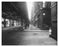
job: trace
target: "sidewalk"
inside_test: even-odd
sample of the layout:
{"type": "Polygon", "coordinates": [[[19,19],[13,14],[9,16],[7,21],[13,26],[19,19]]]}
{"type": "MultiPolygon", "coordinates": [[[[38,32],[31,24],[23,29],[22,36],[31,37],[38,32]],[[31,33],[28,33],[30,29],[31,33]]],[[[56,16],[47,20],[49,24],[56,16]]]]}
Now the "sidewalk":
{"type": "Polygon", "coordinates": [[[13,26],[11,27],[7,27],[1,29],[3,30],[7,30],[19,27],[22,27],[20,26],[13,26]]]}
{"type": "Polygon", "coordinates": [[[30,25],[29,28],[28,28],[23,31],[49,31],[47,30],[42,30],[32,25],[30,25]]]}

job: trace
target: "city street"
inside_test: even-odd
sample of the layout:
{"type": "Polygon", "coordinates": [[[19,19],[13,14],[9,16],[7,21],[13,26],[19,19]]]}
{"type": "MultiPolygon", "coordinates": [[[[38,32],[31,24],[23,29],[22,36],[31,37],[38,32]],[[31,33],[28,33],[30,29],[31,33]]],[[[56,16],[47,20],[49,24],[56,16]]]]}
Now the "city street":
{"type": "MultiPolygon", "coordinates": [[[[3,38],[2,36],[3,40],[2,38],[3,42],[3,44],[6,45],[17,45],[15,44],[20,45],[56,45],[56,40],[53,39],[49,37],[49,31],[47,30],[46,32],[45,30],[41,31],[39,30],[35,31],[31,30],[33,31],[30,30],[30,32],[27,28],[27,31],[21,31],[17,28],[16,27],[17,30],[14,29],[12,30],[9,29],[2,32],[3,38]]],[[[33,26],[32,28],[34,28],[33,26]]]]}
{"type": "Polygon", "coordinates": [[[57,45],[58,40],[57,39],[57,34],[58,36],[57,31],[57,22],[58,24],[57,19],[57,4],[59,3],[55,2],[50,2],[52,1],[48,2],[50,1],[46,2],[48,1],[43,2],[45,1],[41,1],[35,2],[37,1],[34,2],[30,1],[32,2],[28,1],[30,2],[24,1],[23,2],[17,1],[13,2],[15,1],[8,2],[10,1],[3,1],[1,2],[2,4],[2,8],[1,6],[2,12],[1,10],[2,14],[1,20],[1,24],[2,28],[1,26],[2,29],[1,34],[2,34],[1,38],[2,38],[1,42],[2,40],[2,45],[57,45]]]}

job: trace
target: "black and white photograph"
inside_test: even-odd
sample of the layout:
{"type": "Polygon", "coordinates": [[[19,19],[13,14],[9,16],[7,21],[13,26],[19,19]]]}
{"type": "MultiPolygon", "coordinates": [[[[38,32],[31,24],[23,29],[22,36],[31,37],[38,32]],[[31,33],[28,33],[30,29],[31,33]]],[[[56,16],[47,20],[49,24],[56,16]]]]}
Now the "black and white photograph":
{"type": "Polygon", "coordinates": [[[58,2],[56,1],[51,2],[53,1],[36,1],[32,2],[22,1],[23,2],[19,1],[2,1],[1,3],[2,9],[1,7],[2,11],[1,9],[2,13],[2,17],[1,18],[2,24],[1,22],[2,28],[1,26],[2,29],[1,34],[2,40],[1,38],[2,45],[1,43],[2,46],[7,45],[20,45],[18,46],[23,45],[30,45],[28,46],[32,45],[36,46],[34,45],[40,45],[38,46],[43,45],[57,45],[58,40],[57,37],[58,34],[56,33],[58,33],[57,28],[57,15],[58,17],[57,13],[58,9],[57,10],[58,4],[58,2]]]}

